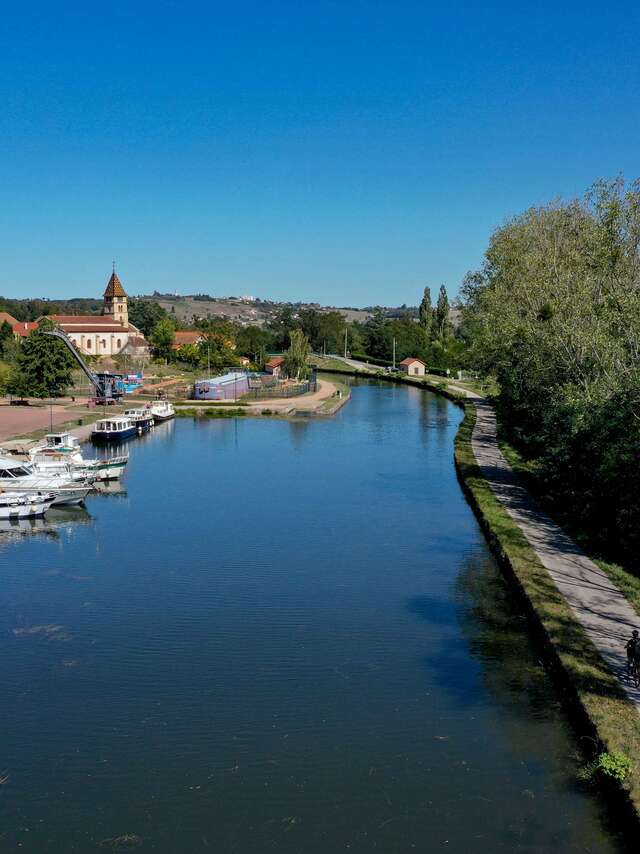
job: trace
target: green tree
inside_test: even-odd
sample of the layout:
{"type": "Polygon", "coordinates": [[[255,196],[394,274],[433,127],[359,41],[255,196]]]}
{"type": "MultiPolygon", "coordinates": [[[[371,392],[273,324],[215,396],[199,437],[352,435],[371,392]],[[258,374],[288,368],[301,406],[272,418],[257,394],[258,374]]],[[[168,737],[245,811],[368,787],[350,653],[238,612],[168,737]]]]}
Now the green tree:
{"type": "Polygon", "coordinates": [[[445,338],[448,332],[449,320],[448,322],[449,312],[449,302],[445,286],[441,285],[439,292],[435,313],[435,333],[441,340],[445,338]]]}
{"type": "Polygon", "coordinates": [[[173,353],[173,346],[175,339],[175,330],[170,318],[166,317],[158,321],[151,334],[151,343],[156,355],[168,361],[171,357],[173,353]]]}
{"type": "Polygon", "coordinates": [[[291,331],[290,340],[290,345],[288,349],[285,353],[285,361],[284,366],[285,372],[290,378],[301,379],[305,378],[309,374],[308,360],[311,350],[308,340],[301,329],[295,329],[291,331]]]}
{"type": "Polygon", "coordinates": [[[128,303],[128,314],[130,322],[138,328],[145,337],[149,338],[152,334],[157,324],[162,320],[168,317],[166,310],[157,302],[152,300],[134,299],[130,299],[128,303]]]}
{"type": "Polygon", "coordinates": [[[46,318],[41,321],[39,328],[31,333],[25,340],[18,354],[14,371],[8,385],[9,393],[22,397],[34,397],[43,398],[51,396],[61,396],[72,383],[72,373],[74,366],[73,358],[62,341],[44,334],[56,326],[46,318]]]}
{"type": "Polygon", "coordinates": [[[432,327],[434,320],[434,314],[432,306],[431,292],[429,287],[425,287],[423,297],[419,307],[419,321],[427,340],[430,340],[432,327]]]}

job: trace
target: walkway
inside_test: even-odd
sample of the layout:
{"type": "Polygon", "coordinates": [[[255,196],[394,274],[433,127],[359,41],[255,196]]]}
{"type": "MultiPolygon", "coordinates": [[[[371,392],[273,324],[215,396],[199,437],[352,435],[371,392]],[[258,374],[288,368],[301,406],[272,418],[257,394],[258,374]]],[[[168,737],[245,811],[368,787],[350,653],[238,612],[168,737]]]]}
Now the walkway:
{"type": "Polygon", "coordinates": [[[484,397],[452,384],[451,389],[466,395],[475,404],[477,417],[472,436],[472,448],[483,475],[498,499],[521,529],[589,637],[636,707],[640,712],[640,690],[629,685],[626,678],[626,656],[624,644],[634,628],[640,628],[640,618],[621,592],[609,578],[537,504],[522,485],[499,449],[495,412],[484,397]]]}

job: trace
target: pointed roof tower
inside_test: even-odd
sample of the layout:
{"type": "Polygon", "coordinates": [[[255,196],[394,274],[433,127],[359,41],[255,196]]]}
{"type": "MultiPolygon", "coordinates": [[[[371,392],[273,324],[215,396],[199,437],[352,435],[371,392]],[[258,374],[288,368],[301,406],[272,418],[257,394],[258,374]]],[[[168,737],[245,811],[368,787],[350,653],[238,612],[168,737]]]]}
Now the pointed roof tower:
{"type": "Polygon", "coordinates": [[[121,282],[117,274],[114,269],[110,278],[103,296],[106,298],[111,297],[126,297],[127,295],[121,282]]]}

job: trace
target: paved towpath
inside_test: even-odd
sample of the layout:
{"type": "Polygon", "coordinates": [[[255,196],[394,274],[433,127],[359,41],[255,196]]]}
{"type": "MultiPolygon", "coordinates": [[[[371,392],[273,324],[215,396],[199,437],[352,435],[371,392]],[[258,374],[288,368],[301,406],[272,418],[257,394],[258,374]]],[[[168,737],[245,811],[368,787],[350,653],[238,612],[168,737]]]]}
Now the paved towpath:
{"type": "Polygon", "coordinates": [[[640,690],[631,686],[626,679],[626,656],[624,644],[634,628],[640,628],[640,618],[622,593],[599,567],[583,553],[573,540],[542,510],[522,485],[501,452],[498,444],[496,415],[486,399],[465,389],[450,384],[451,389],[465,394],[475,404],[477,417],[472,436],[472,448],[483,475],[498,499],[521,529],[602,657],[620,681],[625,691],[640,712],[640,690]]]}

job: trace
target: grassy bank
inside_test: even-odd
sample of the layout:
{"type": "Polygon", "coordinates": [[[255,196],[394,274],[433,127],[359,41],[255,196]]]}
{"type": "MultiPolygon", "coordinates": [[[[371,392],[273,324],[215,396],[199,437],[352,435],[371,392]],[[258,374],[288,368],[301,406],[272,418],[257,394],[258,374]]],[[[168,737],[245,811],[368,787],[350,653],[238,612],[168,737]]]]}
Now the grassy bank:
{"type": "Polygon", "coordinates": [[[465,417],[456,440],[455,457],[458,474],[487,538],[503,569],[521,595],[532,623],[536,628],[568,702],[577,715],[578,727],[582,735],[598,742],[598,753],[620,754],[630,759],[631,767],[624,781],[614,784],[624,796],[636,820],[640,817],[640,716],[625,695],[616,678],[611,674],[522,532],[499,502],[482,476],[471,447],[471,438],[476,415],[474,405],[465,403],[465,417]]]}
{"type": "Polygon", "coordinates": [[[621,565],[608,561],[602,556],[591,553],[589,532],[579,529],[575,523],[575,516],[564,512],[546,495],[540,474],[539,467],[535,461],[525,460],[522,456],[502,435],[500,441],[500,449],[511,466],[518,475],[526,487],[557,522],[561,525],[589,556],[611,579],[623,593],[640,617],[640,578],[635,573],[621,565]]]}
{"type": "Polygon", "coordinates": [[[247,416],[249,414],[248,410],[240,407],[217,408],[197,407],[176,408],[176,417],[209,418],[230,418],[247,416]]]}

